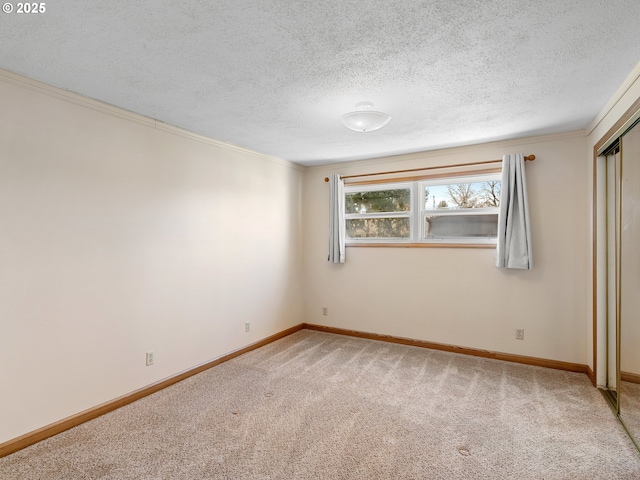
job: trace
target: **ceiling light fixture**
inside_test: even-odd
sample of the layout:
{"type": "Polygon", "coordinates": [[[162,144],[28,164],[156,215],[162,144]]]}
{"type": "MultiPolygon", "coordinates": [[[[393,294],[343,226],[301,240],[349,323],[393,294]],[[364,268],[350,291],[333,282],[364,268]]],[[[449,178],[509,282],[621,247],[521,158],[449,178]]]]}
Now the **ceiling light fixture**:
{"type": "Polygon", "coordinates": [[[371,110],[373,103],[369,102],[360,102],[356,104],[356,111],[347,113],[341,116],[340,119],[345,126],[350,129],[359,132],[368,132],[380,129],[386,125],[391,120],[391,116],[382,112],[371,110]]]}

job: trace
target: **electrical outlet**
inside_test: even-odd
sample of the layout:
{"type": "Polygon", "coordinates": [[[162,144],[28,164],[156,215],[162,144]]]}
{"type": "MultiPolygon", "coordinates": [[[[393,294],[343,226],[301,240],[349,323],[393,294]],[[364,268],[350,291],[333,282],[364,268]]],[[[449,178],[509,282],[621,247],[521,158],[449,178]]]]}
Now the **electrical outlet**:
{"type": "Polygon", "coordinates": [[[322,312],[323,316],[327,316],[328,314],[328,308],[326,307],[322,307],[322,312]]]}
{"type": "Polygon", "coordinates": [[[524,329],[516,329],[515,332],[515,338],[518,340],[524,340],[524,329]]]}
{"type": "Polygon", "coordinates": [[[146,353],[146,366],[150,366],[154,364],[154,352],[152,351],[146,353]]]}
{"type": "Polygon", "coordinates": [[[245,332],[250,332],[250,322],[245,322],[245,332]]]}

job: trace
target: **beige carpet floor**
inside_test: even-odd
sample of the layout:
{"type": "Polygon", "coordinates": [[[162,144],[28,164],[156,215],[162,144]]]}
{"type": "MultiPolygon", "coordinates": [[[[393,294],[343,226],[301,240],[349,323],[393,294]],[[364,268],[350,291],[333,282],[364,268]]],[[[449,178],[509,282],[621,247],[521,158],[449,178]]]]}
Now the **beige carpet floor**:
{"type": "Polygon", "coordinates": [[[640,456],[604,400],[585,375],[304,330],[225,363],[139,401],[0,460],[0,479],[465,479],[640,479],[640,456]]]}

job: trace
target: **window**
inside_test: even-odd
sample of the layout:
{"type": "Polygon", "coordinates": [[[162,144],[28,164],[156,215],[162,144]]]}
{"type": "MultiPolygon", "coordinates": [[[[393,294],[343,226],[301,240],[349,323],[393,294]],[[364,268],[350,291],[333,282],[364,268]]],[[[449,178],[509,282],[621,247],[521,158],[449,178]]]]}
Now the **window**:
{"type": "Polygon", "coordinates": [[[425,206],[421,212],[421,219],[422,229],[421,240],[437,242],[455,241],[455,243],[495,243],[497,236],[498,217],[500,200],[500,174],[482,176],[420,182],[419,186],[425,206]]]}
{"type": "Polygon", "coordinates": [[[381,186],[354,189],[345,186],[345,211],[346,233],[347,239],[368,240],[411,240],[411,218],[414,187],[410,184],[385,184],[381,186]]]}
{"type": "Polygon", "coordinates": [[[496,244],[500,197],[500,172],[463,177],[452,177],[408,182],[371,185],[345,185],[345,208],[346,238],[348,244],[385,243],[457,244],[496,244]]]}

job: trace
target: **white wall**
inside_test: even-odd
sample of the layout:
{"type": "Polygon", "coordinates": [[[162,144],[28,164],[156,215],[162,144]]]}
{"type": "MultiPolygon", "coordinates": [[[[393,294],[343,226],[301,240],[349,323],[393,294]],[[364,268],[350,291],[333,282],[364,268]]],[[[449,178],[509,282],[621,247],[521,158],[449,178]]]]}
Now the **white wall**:
{"type": "Polygon", "coordinates": [[[142,387],[302,322],[300,215],[302,169],[289,163],[189,135],[126,112],[0,71],[0,363],[0,443],[142,387]],[[155,351],[155,365],[145,368],[145,351],[155,351]],[[251,333],[244,333],[244,321],[251,321],[251,333]]]}
{"type": "Polygon", "coordinates": [[[336,327],[411,338],[467,347],[586,364],[587,360],[587,299],[591,285],[588,264],[590,249],[589,211],[586,205],[588,176],[584,165],[585,133],[577,132],[571,134],[541,137],[489,144],[309,169],[304,176],[304,265],[306,294],[304,312],[306,322],[336,327]],[[534,269],[530,271],[505,271],[494,267],[495,249],[404,248],[375,248],[347,247],[345,265],[327,263],[328,212],[328,186],[322,178],[332,173],[350,174],[499,159],[504,153],[536,154],[537,160],[526,165],[532,218],[534,269]],[[515,328],[525,328],[525,341],[519,341],[514,338],[515,328]],[[322,306],[328,307],[328,316],[322,316],[322,306]]]}

